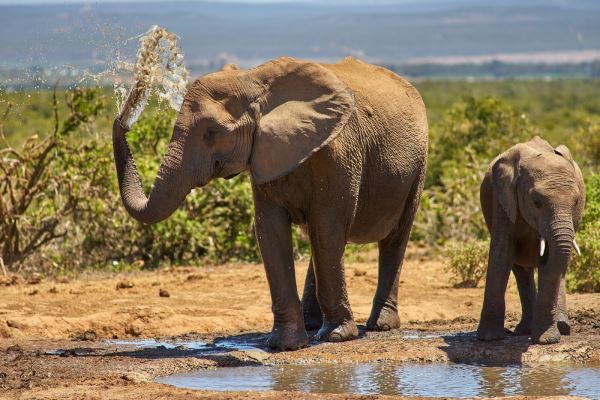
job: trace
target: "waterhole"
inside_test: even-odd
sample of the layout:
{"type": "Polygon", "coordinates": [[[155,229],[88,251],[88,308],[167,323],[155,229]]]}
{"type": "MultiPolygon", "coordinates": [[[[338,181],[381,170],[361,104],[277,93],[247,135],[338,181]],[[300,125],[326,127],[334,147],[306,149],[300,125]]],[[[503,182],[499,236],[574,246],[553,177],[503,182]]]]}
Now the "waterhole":
{"type": "Polygon", "coordinates": [[[458,397],[525,395],[538,396],[561,395],[577,395],[600,400],[600,365],[585,365],[561,364],[528,366],[512,365],[503,367],[459,364],[411,364],[363,363],[356,364],[283,365],[231,367],[185,373],[159,378],[158,382],[182,388],[217,391],[298,391],[322,393],[372,394],[441,397],[447,396],[458,397]]]}

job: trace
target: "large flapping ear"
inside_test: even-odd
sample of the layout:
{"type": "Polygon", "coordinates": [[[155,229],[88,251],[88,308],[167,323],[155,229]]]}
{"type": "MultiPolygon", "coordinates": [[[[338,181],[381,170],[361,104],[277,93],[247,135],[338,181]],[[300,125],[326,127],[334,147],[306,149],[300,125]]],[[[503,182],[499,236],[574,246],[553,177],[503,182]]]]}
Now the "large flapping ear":
{"type": "Polygon", "coordinates": [[[256,78],[266,89],[265,96],[260,101],[260,116],[254,139],[250,168],[254,181],[259,184],[273,180],[290,172],[314,153],[332,140],[344,127],[354,108],[354,97],[350,90],[335,74],[324,67],[315,63],[299,61],[289,58],[283,58],[268,63],[255,69],[256,78]]]}
{"type": "Polygon", "coordinates": [[[509,150],[497,158],[496,162],[492,165],[492,172],[491,176],[495,195],[512,223],[515,223],[518,209],[517,190],[517,181],[519,173],[519,159],[518,154],[514,151],[509,150]]]}
{"type": "Polygon", "coordinates": [[[562,156],[564,158],[571,162],[573,165],[573,159],[570,150],[564,145],[558,145],[554,150],[555,153],[562,156]]]}

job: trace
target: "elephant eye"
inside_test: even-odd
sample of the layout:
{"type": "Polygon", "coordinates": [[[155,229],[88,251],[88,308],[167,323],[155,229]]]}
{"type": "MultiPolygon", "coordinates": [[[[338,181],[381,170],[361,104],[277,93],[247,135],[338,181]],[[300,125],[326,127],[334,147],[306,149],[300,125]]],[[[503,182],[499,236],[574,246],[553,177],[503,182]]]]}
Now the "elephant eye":
{"type": "Polygon", "coordinates": [[[213,128],[208,128],[206,132],[206,138],[210,139],[217,135],[217,131],[213,128]]]}
{"type": "Polygon", "coordinates": [[[541,208],[542,206],[541,202],[537,200],[534,200],[533,203],[536,208],[541,208]]]}

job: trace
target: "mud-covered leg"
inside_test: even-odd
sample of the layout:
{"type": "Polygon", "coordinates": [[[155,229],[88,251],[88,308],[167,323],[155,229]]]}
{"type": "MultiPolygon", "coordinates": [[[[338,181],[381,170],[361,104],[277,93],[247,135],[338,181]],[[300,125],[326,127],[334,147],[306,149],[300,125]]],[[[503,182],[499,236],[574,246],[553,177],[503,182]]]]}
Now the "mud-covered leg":
{"type": "Polygon", "coordinates": [[[559,331],[561,335],[570,335],[571,331],[570,320],[569,322],[566,300],[566,286],[565,277],[564,274],[561,278],[557,303],[557,326],[559,331]]]}
{"type": "Polygon", "coordinates": [[[343,257],[346,242],[344,226],[337,221],[330,221],[323,218],[316,220],[312,227],[309,221],[309,235],[313,253],[312,258],[317,290],[316,291],[317,297],[323,316],[323,323],[316,336],[318,340],[324,340],[336,342],[354,339],[358,336],[358,330],[353,318],[348,299],[345,281],[343,257]]]}
{"type": "Polygon", "coordinates": [[[305,283],[302,300],[305,326],[307,330],[317,330],[322,326],[323,318],[321,310],[317,299],[316,288],[316,283],[312,258],[311,259],[307,271],[305,283]]]}
{"type": "Polygon", "coordinates": [[[512,270],[516,280],[522,307],[522,313],[521,320],[515,328],[514,333],[516,335],[527,335],[531,333],[531,327],[536,299],[536,290],[533,269],[526,269],[517,265],[513,265],[512,270]]]}
{"type": "Polygon", "coordinates": [[[292,350],[301,348],[307,345],[308,339],[304,326],[302,306],[298,296],[295,277],[290,218],[285,210],[273,204],[266,199],[259,190],[254,190],[255,206],[255,217],[256,233],[271,293],[274,322],[272,331],[267,343],[269,347],[280,350],[292,350]]]}

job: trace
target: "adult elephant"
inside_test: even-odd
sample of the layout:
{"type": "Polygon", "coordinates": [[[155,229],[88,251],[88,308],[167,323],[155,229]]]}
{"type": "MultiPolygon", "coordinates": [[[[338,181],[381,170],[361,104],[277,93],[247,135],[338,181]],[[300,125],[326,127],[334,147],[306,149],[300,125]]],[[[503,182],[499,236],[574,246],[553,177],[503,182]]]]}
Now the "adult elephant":
{"type": "Polygon", "coordinates": [[[482,183],[480,193],[483,212],[491,236],[491,240],[483,308],[477,334],[480,340],[502,339],[505,335],[504,323],[505,307],[504,297],[510,270],[514,272],[522,305],[522,318],[515,330],[515,334],[530,334],[534,343],[548,344],[558,342],[561,334],[570,334],[565,297],[565,274],[572,249],[579,250],[575,241],[575,233],[580,223],[585,203],[585,190],[581,172],[567,147],[563,145],[554,148],[546,141],[537,136],[528,142],[515,145],[497,157],[491,164],[482,183]],[[538,266],[538,292],[534,280],[534,270],[538,266]]]}
{"type": "Polygon", "coordinates": [[[343,255],[346,243],[379,242],[379,279],[367,328],[378,331],[398,327],[397,298],[399,272],[424,181],[428,145],[426,112],[421,97],[414,87],[390,71],[349,58],[337,64],[322,64],[280,57],[253,69],[241,71],[231,68],[198,78],[188,90],[176,121],[172,137],[150,195],[146,198],[125,136],[127,131],[117,117],[113,126],[113,144],[121,196],[126,209],[136,219],[145,223],[156,223],[170,216],[193,188],[203,186],[216,177],[229,178],[249,169],[253,185],[256,233],[271,292],[274,323],[268,342],[269,347],[283,350],[301,348],[308,343],[304,318],[309,326],[320,325],[317,337],[322,340],[341,341],[355,338],[358,334],[348,300],[344,278],[343,255]],[[312,257],[302,304],[299,299],[295,280],[291,233],[291,223],[300,225],[309,235],[312,257]]]}

